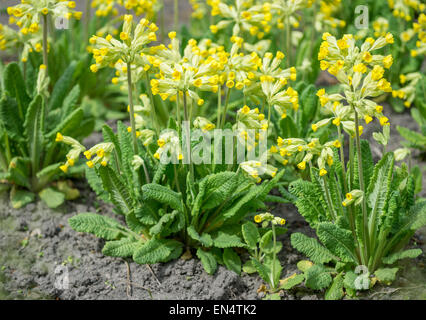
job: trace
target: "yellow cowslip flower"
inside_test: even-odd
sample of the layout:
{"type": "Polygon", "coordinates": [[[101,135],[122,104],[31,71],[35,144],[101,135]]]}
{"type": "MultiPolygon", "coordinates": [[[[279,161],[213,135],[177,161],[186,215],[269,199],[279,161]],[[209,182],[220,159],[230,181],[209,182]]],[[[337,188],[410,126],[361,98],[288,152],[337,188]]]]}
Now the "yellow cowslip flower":
{"type": "Polygon", "coordinates": [[[56,137],[55,141],[58,142],[59,142],[63,141],[64,137],[63,136],[59,131],[56,136],[56,137]]]}
{"type": "Polygon", "coordinates": [[[301,170],[305,170],[306,168],[306,163],[307,162],[303,161],[301,162],[296,166],[301,170]]]}
{"type": "Polygon", "coordinates": [[[390,44],[393,44],[394,43],[394,39],[393,34],[389,33],[387,33],[385,37],[386,42],[390,44]]]}
{"type": "Polygon", "coordinates": [[[378,81],[379,80],[383,77],[384,73],[385,70],[381,66],[377,65],[373,67],[372,74],[372,78],[374,81],[378,81]]]}
{"type": "Polygon", "coordinates": [[[388,55],[383,58],[383,66],[387,69],[388,69],[392,66],[393,62],[393,58],[392,55],[388,55]]]}
{"type": "Polygon", "coordinates": [[[322,168],[319,173],[321,177],[322,176],[325,176],[327,174],[327,170],[326,170],[323,168],[322,168]]]}
{"type": "Polygon", "coordinates": [[[379,118],[380,124],[381,126],[388,125],[389,125],[389,121],[388,123],[389,119],[387,117],[383,116],[379,118]]]}
{"type": "Polygon", "coordinates": [[[353,71],[355,72],[364,73],[367,71],[367,68],[365,64],[361,63],[358,64],[353,67],[353,71]]]}
{"type": "Polygon", "coordinates": [[[370,116],[368,115],[365,115],[364,119],[367,125],[368,124],[374,119],[370,116]]]}
{"type": "Polygon", "coordinates": [[[367,51],[363,53],[362,58],[364,61],[368,63],[372,62],[373,57],[372,56],[370,52],[367,51]]]}
{"type": "Polygon", "coordinates": [[[333,142],[333,146],[337,148],[341,148],[341,144],[339,140],[336,140],[333,142]]]}
{"type": "Polygon", "coordinates": [[[256,215],[254,218],[254,221],[257,223],[261,223],[262,221],[262,219],[260,215],[256,215]]]}

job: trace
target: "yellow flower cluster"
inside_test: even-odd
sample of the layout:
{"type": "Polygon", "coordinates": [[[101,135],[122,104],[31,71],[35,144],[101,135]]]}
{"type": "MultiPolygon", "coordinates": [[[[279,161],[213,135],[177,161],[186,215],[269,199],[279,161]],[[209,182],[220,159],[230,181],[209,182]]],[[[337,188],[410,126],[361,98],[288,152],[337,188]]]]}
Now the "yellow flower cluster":
{"type": "Polygon", "coordinates": [[[180,143],[179,137],[175,130],[164,130],[161,134],[157,142],[158,146],[159,147],[154,155],[156,159],[160,160],[165,157],[169,157],[172,163],[176,164],[179,160],[183,160],[183,156],[180,143]]]}
{"type": "Polygon", "coordinates": [[[337,15],[341,12],[342,0],[332,0],[330,1],[320,1],[320,8],[319,12],[316,16],[315,26],[318,31],[324,31],[329,28],[335,29],[339,27],[343,29],[346,25],[346,21],[336,18],[335,15],[337,15]]]}
{"type": "Polygon", "coordinates": [[[384,56],[380,55],[373,55],[372,52],[394,42],[393,34],[389,33],[384,37],[381,37],[376,40],[368,37],[360,49],[355,45],[355,41],[353,35],[346,35],[339,40],[325,32],[318,56],[322,70],[326,70],[337,78],[343,84],[350,88],[357,90],[357,95],[349,97],[351,103],[369,97],[375,97],[385,92],[392,92],[391,84],[383,77],[386,68],[388,70],[393,63],[393,59],[391,55],[384,56]]]}
{"type": "Polygon", "coordinates": [[[259,161],[251,160],[249,161],[243,162],[240,164],[240,168],[252,179],[257,183],[261,183],[261,178],[259,177],[266,174],[274,178],[277,172],[279,170],[271,165],[270,165],[265,162],[259,161]]]}
{"type": "Polygon", "coordinates": [[[216,126],[209,120],[203,117],[196,117],[196,118],[193,122],[194,128],[200,129],[204,132],[207,132],[212,130],[215,129],[216,126]]]}
{"type": "Polygon", "coordinates": [[[93,168],[96,165],[100,163],[102,167],[103,166],[106,167],[111,159],[111,155],[114,150],[114,144],[112,143],[106,142],[108,143],[101,143],[84,152],[84,154],[88,161],[86,163],[89,168],[93,168]]]}
{"type": "Polygon", "coordinates": [[[381,37],[379,36],[385,37],[389,29],[389,24],[388,20],[382,17],[378,17],[373,23],[374,37],[381,37]]]}
{"type": "Polygon", "coordinates": [[[407,21],[411,21],[417,12],[421,13],[421,12],[425,11],[426,7],[425,3],[422,2],[424,1],[414,0],[388,0],[388,4],[394,16],[399,18],[404,19],[407,21]]]}
{"type": "Polygon", "coordinates": [[[111,15],[115,16],[119,14],[121,7],[129,12],[132,11],[135,15],[140,16],[144,15],[148,19],[152,19],[159,8],[159,3],[157,3],[157,0],[92,0],[91,6],[96,9],[95,14],[98,16],[105,17],[111,15]]]}
{"type": "Polygon", "coordinates": [[[299,170],[305,170],[308,163],[312,163],[315,156],[316,158],[317,164],[320,170],[320,175],[322,176],[327,174],[326,165],[331,166],[333,163],[333,148],[340,148],[341,146],[338,140],[328,142],[322,145],[317,137],[309,140],[296,138],[282,139],[280,136],[277,140],[277,145],[272,146],[269,151],[270,155],[277,161],[286,166],[290,161],[296,163],[299,170]]]}
{"type": "Polygon", "coordinates": [[[86,148],[82,145],[76,140],[72,138],[67,136],[63,136],[60,132],[58,132],[55,141],[57,142],[61,142],[71,146],[72,147],[71,149],[66,156],[67,160],[65,164],[64,164],[59,167],[65,174],[68,170],[70,166],[71,167],[75,165],[75,164],[78,160],[81,153],[85,152],[86,148]]]}
{"type": "Polygon", "coordinates": [[[10,26],[0,24],[0,50],[7,50],[14,49],[18,47],[22,47],[21,55],[21,59],[23,62],[27,62],[29,53],[32,52],[42,52],[42,35],[41,31],[36,32],[38,33],[30,34],[31,33],[24,34],[9,27],[10,26]]]}
{"type": "Polygon", "coordinates": [[[212,7],[211,12],[212,16],[220,16],[221,20],[216,24],[211,25],[210,29],[212,33],[216,33],[220,30],[232,25],[232,29],[233,35],[238,36],[243,32],[247,32],[261,40],[270,30],[272,28],[270,23],[272,19],[271,7],[271,3],[258,4],[252,3],[256,1],[248,0],[235,0],[235,6],[226,4],[224,1],[217,0],[213,0],[208,2],[212,7]]]}
{"type": "Polygon", "coordinates": [[[415,57],[418,56],[422,55],[426,55],[426,14],[422,13],[421,13],[418,18],[418,22],[414,22],[413,25],[412,29],[407,32],[411,32],[413,37],[417,35],[416,48],[416,49],[411,50],[411,56],[415,57]]]}
{"type": "Polygon", "coordinates": [[[268,212],[265,213],[257,215],[254,217],[254,221],[257,223],[261,223],[267,221],[265,222],[270,222],[275,225],[284,225],[286,222],[286,220],[280,217],[276,217],[270,213],[268,212]]]}
{"type": "Polygon", "coordinates": [[[10,15],[9,24],[15,24],[19,27],[21,32],[24,34],[32,33],[33,34],[37,33],[40,29],[41,20],[41,16],[50,15],[54,18],[62,17],[63,18],[69,19],[73,17],[78,20],[82,18],[82,12],[75,11],[76,4],[75,1],[45,0],[25,0],[20,4],[7,8],[7,13],[10,15]]]}
{"type": "Polygon", "coordinates": [[[238,141],[242,144],[247,145],[248,152],[257,146],[259,140],[266,139],[266,133],[268,129],[268,122],[265,118],[264,114],[259,112],[259,108],[251,109],[246,105],[237,111],[236,123],[233,127],[234,132],[237,136],[238,141]]]}
{"type": "Polygon", "coordinates": [[[147,45],[152,42],[157,40],[155,32],[159,29],[154,23],[150,23],[147,19],[141,19],[139,23],[134,28],[133,15],[124,15],[124,22],[122,31],[119,35],[119,40],[109,34],[105,38],[96,36],[90,37],[90,43],[95,46],[93,53],[96,63],[91,66],[90,68],[92,72],[97,72],[100,68],[109,67],[115,68],[116,64],[135,64],[145,66],[147,61],[144,57],[145,55],[155,51],[155,48],[148,48],[147,45]]]}
{"type": "Polygon", "coordinates": [[[210,1],[198,0],[191,0],[189,1],[192,7],[193,12],[192,12],[191,16],[196,19],[202,19],[206,16],[209,11],[208,2],[210,1]]]}
{"type": "Polygon", "coordinates": [[[413,102],[416,96],[416,85],[420,82],[422,78],[422,74],[419,72],[413,72],[415,73],[404,74],[400,74],[400,80],[401,88],[397,90],[392,90],[392,95],[395,99],[397,97],[404,100],[404,106],[409,108],[413,102]]]}

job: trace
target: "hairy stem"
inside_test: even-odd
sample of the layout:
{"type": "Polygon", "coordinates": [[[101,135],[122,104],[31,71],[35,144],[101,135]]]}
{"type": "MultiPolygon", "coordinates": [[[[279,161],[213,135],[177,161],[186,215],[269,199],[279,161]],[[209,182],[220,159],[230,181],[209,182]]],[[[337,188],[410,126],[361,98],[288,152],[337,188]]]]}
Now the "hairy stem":
{"type": "Polygon", "coordinates": [[[337,221],[337,216],[333,206],[330,194],[328,185],[326,176],[323,176],[324,186],[326,195],[326,199],[330,210],[330,213],[335,223],[336,219],[337,221]]]}
{"type": "Polygon", "coordinates": [[[48,31],[48,15],[44,15],[42,16],[43,18],[43,63],[46,67],[46,74],[48,74],[48,31]]]}
{"type": "Polygon", "coordinates": [[[131,64],[127,62],[127,72],[128,88],[128,92],[129,108],[131,127],[131,131],[133,143],[134,153],[138,155],[138,147],[137,142],[136,129],[134,113],[133,92],[133,88],[131,70],[131,64]]]}
{"type": "Polygon", "coordinates": [[[154,125],[157,135],[158,137],[160,133],[160,130],[157,116],[155,107],[154,100],[152,92],[150,85],[150,82],[148,73],[145,73],[146,90],[148,91],[150,99],[151,105],[151,120],[153,123],[153,127],[154,125]]]}
{"type": "Polygon", "coordinates": [[[194,183],[194,168],[191,157],[191,153],[190,124],[190,120],[188,116],[188,109],[187,102],[186,93],[184,90],[183,95],[184,108],[185,126],[185,132],[186,144],[188,160],[190,171],[190,179],[193,186],[194,183]]]}
{"type": "Polygon", "coordinates": [[[221,123],[221,128],[223,129],[224,126],[226,121],[226,117],[228,109],[230,94],[232,89],[228,87],[225,102],[225,104],[224,108],[223,117],[221,123]]]}
{"type": "Polygon", "coordinates": [[[87,43],[89,39],[89,30],[91,14],[91,2],[90,0],[86,0],[85,14],[84,21],[84,43],[87,43]]]}
{"type": "Polygon", "coordinates": [[[368,258],[370,245],[369,243],[368,224],[368,220],[366,200],[363,171],[362,162],[362,157],[360,141],[359,126],[359,122],[358,113],[355,108],[352,106],[355,116],[355,138],[357,151],[358,167],[359,183],[360,189],[363,193],[362,203],[363,225],[363,237],[366,248],[366,255],[368,258]]]}
{"type": "Polygon", "coordinates": [[[271,271],[271,285],[273,290],[277,289],[276,288],[275,279],[275,271],[276,253],[276,236],[275,225],[272,223],[271,222],[273,237],[273,259],[271,271]]]}
{"type": "Polygon", "coordinates": [[[176,116],[177,123],[179,136],[181,133],[181,111],[180,102],[180,98],[179,89],[176,95],[176,100],[177,108],[176,112],[177,118],[176,116]]]}
{"type": "Polygon", "coordinates": [[[218,92],[218,100],[217,117],[217,122],[216,127],[219,128],[221,123],[221,110],[222,96],[221,98],[222,87],[223,86],[219,85],[218,92]]]}
{"type": "Polygon", "coordinates": [[[291,45],[291,28],[288,15],[287,17],[286,15],[285,22],[285,26],[286,30],[285,34],[286,40],[286,50],[285,54],[287,54],[287,66],[290,67],[292,62],[291,45]]]}
{"type": "Polygon", "coordinates": [[[179,5],[178,0],[174,0],[174,28],[176,32],[178,32],[179,22],[179,5]]]}

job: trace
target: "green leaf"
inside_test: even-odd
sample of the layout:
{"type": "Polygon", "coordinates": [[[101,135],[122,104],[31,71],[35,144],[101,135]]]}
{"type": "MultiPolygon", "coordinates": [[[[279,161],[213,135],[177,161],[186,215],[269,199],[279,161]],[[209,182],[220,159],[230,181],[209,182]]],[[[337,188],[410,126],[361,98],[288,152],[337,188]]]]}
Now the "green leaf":
{"type": "Polygon", "coordinates": [[[375,275],[380,282],[385,282],[383,283],[389,284],[395,280],[397,271],[400,270],[397,268],[380,268],[374,272],[375,275]]]}
{"type": "Polygon", "coordinates": [[[357,290],[355,286],[355,281],[358,277],[359,275],[356,274],[352,271],[346,272],[343,283],[346,289],[357,290]]]}
{"type": "Polygon", "coordinates": [[[248,274],[252,274],[256,272],[256,269],[253,264],[252,260],[247,260],[249,261],[246,261],[242,268],[243,272],[247,273],[248,274]]]}
{"type": "Polygon", "coordinates": [[[136,216],[134,211],[132,209],[132,211],[128,213],[125,217],[126,223],[127,225],[134,233],[139,234],[144,234],[146,231],[145,227],[136,216]]]}
{"type": "Polygon", "coordinates": [[[65,98],[62,106],[61,111],[62,115],[61,116],[61,120],[62,120],[72,112],[77,105],[78,101],[80,97],[80,89],[79,85],[75,85],[65,98]]]}
{"type": "Polygon", "coordinates": [[[294,287],[300,284],[305,280],[305,276],[302,274],[298,274],[294,273],[294,274],[280,281],[280,289],[289,290],[294,287]]]}
{"type": "Polygon", "coordinates": [[[49,208],[56,208],[58,207],[65,202],[65,194],[61,192],[57,191],[52,188],[46,188],[39,192],[39,194],[40,198],[44,201],[49,208]]]}
{"type": "Polygon", "coordinates": [[[238,175],[233,172],[221,172],[221,173],[209,175],[202,180],[199,188],[199,192],[195,200],[193,208],[191,214],[194,216],[198,215],[201,207],[204,210],[208,210],[217,207],[222,204],[225,200],[229,198],[238,186],[238,175]]]}
{"type": "Polygon", "coordinates": [[[301,99],[300,100],[302,104],[302,115],[300,119],[300,128],[309,128],[308,123],[312,122],[316,114],[317,110],[318,102],[318,98],[316,94],[316,90],[315,86],[311,84],[304,89],[301,95],[301,99]]]}
{"type": "Polygon", "coordinates": [[[95,168],[90,168],[86,166],[85,171],[85,175],[86,179],[93,191],[95,191],[96,195],[103,200],[107,202],[109,201],[109,196],[107,192],[103,186],[102,180],[98,174],[95,168]]]}
{"type": "Polygon", "coordinates": [[[81,127],[84,119],[84,113],[82,108],[78,108],[71,113],[46,135],[46,140],[53,141],[57,133],[59,132],[64,135],[72,136],[76,136],[83,128],[81,127]]]}
{"type": "MultiPolygon", "coordinates": [[[[391,152],[385,155],[374,168],[374,173],[368,188],[367,195],[367,203],[371,210],[369,221],[369,229],[377,228],[378,224],[378,218],[381,214],[385,214],[384,210],[385,210],[388,198],[391,191],[391,186],[394,164],[394,154],[391,152]]],[[[375,233],[376,229],[372,231],[375,233]]]]}
{"type": "Polygon", "coordinates": [[[325,300],[338,300],[342,299],[344,295],[343,286],[343,274],[339,273],[333,280],[332,284],[325,294],[325,300]]]}
{"type": "Polygon", "coordinates": [[[263,280],[265,282],[271,285],[270,271],[268,267],[259,262],[257,259],[253,258],[251,258],[252,263],[253,265],[256,269],[259,275],[263,280]]]}
{"type": "Polygon", "coordinates": [[[97,214],[91,213],[81,213],[69,219],[68,221],[72,229],[78,232],[90,233],[100,238],[107,240],[116,240],[123,236],[126,229],[114,219],[97,214]]]}
{"type": "Polygon", "coordinates": [[[160,234],[164,237],[165,237],[173,233],[175,233],[181,230],[184,226],[184,221],[179,222],[179,218],[181,214],[181,213],[176,210],[175,210],[171,213],[167,213],[163,215],[160,219],[157,224],[150,228],[150,234],[153,236],[160,234]]]}
{"type": "Polygon", "coordinates": [[[307,260],[302,260],[297,263],[297,268],[301,271],[305,273],[306,271],[314,265],[311,261],[307,260]]]}
{"type": "MultiPolygon", "coordinates": [[[[364,182],[365,186],[368,186],[371,180],[373,174],[374,164],[370,147],[370,142],[366,140],[361,140],[361,145],[362,165],[364,178],[364,182]]],[[[354,162],[354,177],[353,179],[354,183],[352,189],[360,189],[359,184],[358,160],[358,157],[355,151],[354,162]]]]}
{"type": "Polygon", "coordinates": [[[397,125],[397,129],[400,135],[405,139],[410,142],[410,147],[422,149],[426,149],[426,136],[423,135],[419,133],[397,125]]]}
{"type": "Polygon", "coordinates": [[[29,158],[16,157],[11,160],[9,166],[7,179],[11,182],[15,183],[17,186],[21,186],[31,190],[30,178],[31,174],[31,170],[30,166],[31,162],[29,158]]]}
{"type": "Polygon", "coordinates": [[[26,90],[24,79],[18,64],[16,63],[11,63],[6,66],[4,73],[4,80],[5,90],[8,96],[16,99],[17,105],[16,115],[23,121],[24,120],[28,105],[31,100],[26,90]]]}
{"type": "Polygon", "coordinates": [[[280,119],[279,126],[280,124],[280,130],[281,128],[280,135],[283,137],[281,138],[299,137],[299,132],[296,124],[292,117],[289,115],[286,116],[288,117],[280,119]]]}
{"type": "Polygon", "coordinates": [[[74,74],[76,70],[77,63],[74,60],[68,67],[63,74],[56,83],[54,87],[51,95],[49,99],[49,107],[48,105],[49,110],[54,110],[58,108],[62,107],[64,101],[71,87],[74,80],[74,74]]]}
{"type": "Polygon", "coordinates": [[[242,234],[245,241],[249,247],[249,248],[253,250],[257,248],[257,244],[260,240],[260,237],[257,226],[253,223],[251,222],[247,222],[243,224],[242,229],[242,234]]]}
{"type": "Polygon", "coordinates": [[[23,141],[23,125],[24,121],[21,119],[16,111],[17,109],[17,103],[12,99],[4,95],[0,101],[0,119],[5,129],[8,136],[18,141],[23,141]]]}
{"type": "Polygon", "coordinates": [[[229,248],[225,248],[224,251],[223,256],[223,260],[225,265],[228,269],[233,271],[240,275],[241,271],[241,261],[239,256],[233,249],[229,248]]]}
{"type": "Polygon", "coordinates": [[[323,220],[327,217],[327,213],[325,209],[321,200],[322,196],[315,188],[313,183],[311,182],[300,180],[298,180],[290,184],[289,189],[291,194],[297,197],[295,204],[298,209],[300,213],[313,228],[315,228],[317,223],[323,220]]]}
{"type": "Polygon", "coordinates": [[[214,246],[218,247],[219,248],[225,248],[242,247],[246,247],[246,246],[237,235],[233,234],[229,234],[222,231],[219,231],[215,237],[213,239],[214,246]]]}
{"type": "Polygon", "coordinates": [[[337,261],[340,259],[334,255],[326,248],[320,244],[319,244],[317,240],[309,237],[301,233],[293,233],[291,236],[291,245],[296,249],[304,254],[315,263],[319,264],[323,264],[327,263],[331,261],[337,261]]]}
{"type": "Polygon", "coordinates": [[[155,208],[148,203],[145,203],[141,206],[139,206],[135,208],[135,215],[138,220],[145,225],[153,225],[157,223],[158,219],[156,212],[156,208],[155,208]]]}
{"type": "Polygon", "coordinates": [[[210,247],[213,245],[213,241],[211,237],[208,233],[204,233],[200,236],[193,226],[189,226],[187,229],[188,234],[192,239],[197,241],[201,243],[204,247],[210,247]]]}
{"type": "Polygon", "coordinates": [[[204,251],[200,248],[198,248],[196,253],[198,258],[200,259],[203,266],[206,272],[211,275],[215,273],[217,269],[217,262],[215,258],[212,253],[204,251]]]}
{"type": "Polygon", "coordinates": [[[147,184],[142,187],[144,201],[149,201],[154,200],[162,204],[166,204],[172,208],[172,209],[177,210],[183,214],[184,211],[182,200],[182,195],[168,188],[161,185],[155,184],[147,184]]]}
{"type": "Polygon", "coordinates": [[[305,283],[306,287],[307,287],[314,290],[321,290],[325,288],[329,287],[332,282],[332,278],[330,274],[326,269],[324,266],[318,265],[314,265],[306,271],[305,275],[306,279],[305,283]]]}
{"type": "Polygon", "coordinates": [[[117,257],[121,257],[124,258],[133,256],[133,254],[137,248],[141,245],[141,243],[131,238],[124,238],[119,240],[106,242],[106,243],[102,250],[102,253],[107,256],[117,257]]]}
{"type": "Polygon", "coordinates": [[[43,132],[45,112],[43,99],[41,95],[37,95],[31,103],[28,109],[25,120],[24,125],[24,133],[27,138],[28,147],[29,153],[32,163],[33,171],[36,172],[39,170],[41,154],[43,146],[43,132]]]}
{"type": "Polygon", "coordinates": [[[41,180],[42,181],[46,181],[46,182],[50,181],[51,177],[56,174],[60,173],[59,168],[61,165],[61,163],[56,163],[46,167],[41,170],[36,174],[37,178],[41,180]]]}
{"type": "Polygon", "coordinates": [[[415,258],[419,256],[422,252],[422,250],[420,249],[411,249],[407,250],[394,253],[382,259],[383,263],[388,264],[392,264],[396,262],[398,260],[406,259],[407,258],[415,258]]]}
{"type": "Polygon", "coordinates": [[[169,261],[174,258],[182,252],[182,243],[174,240],[162,239],[152,239],[140,247],[139,247],[134,251],[133,258],[134,261],[140,264],[152,264],[160,262],[165,262],[169,261]]]}
{"type": "Polygon", "coordinates": [[[12,207],[16,209],[17,209],[21,208],[34,201],[35,197],[34,193],[22,190],[11,191],[11,199],[12,207]]]}
{"type": "Polygon", "coordinates": [[[273,234],[272,230],[269,230],[261,237],[259,245],[260,249],[266,253],[272,253],[273,251],[273,234]]]}
{"type": "Polygon", "coordinates": [[[416,231],[426,225],[426,201],[420,201],[410,208],[410,210],[408,216],[410,220],[409,226],[411,231],[416,231]]]}
{"type": "Polygon", "coordinates": [[[113,204],[117,206],[121,213],[126,214],[132,210],[133,208],[132,200],[128,191],[127,186],[124,182],[121,177],[116,174],[114,170],[109,167],[104,167],[100,166],[99,171],[105,190],[109,193],[110,199],[113,204]]]}
{"type": "Polygon", "coordinates": [[[320,240],[333,254],[341,258],[345,262],[357,262],[354,253],[355,247],[352,233],[348,230],[343,229],[332,223],[328,222],[323,222],[318,225],[317,233],[320,240]]]}

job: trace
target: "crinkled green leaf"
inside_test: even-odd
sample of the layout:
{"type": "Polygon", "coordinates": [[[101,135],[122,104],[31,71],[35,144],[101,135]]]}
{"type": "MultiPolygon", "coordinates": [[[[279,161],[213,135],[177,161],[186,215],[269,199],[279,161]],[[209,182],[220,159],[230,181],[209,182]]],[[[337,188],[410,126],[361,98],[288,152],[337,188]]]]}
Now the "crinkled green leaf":
{"type": "Polygon", "coordinates": [[[327,263],[331,261],[336,261],[340,259],[337,257],[325,247],[320,244],[316,239],[309,237],[301,233],[293,233],[291,236],[291,243],[293,247],[304,254],[315,263],[322,264],[327,263]]]}
{"type": "Polygon", "coordinates": [[[217,262],[215,258],[212,253],[205,251],[204,251],[200,248],[198,248],[197,252],[197,256],[200,260],[206,272],[211,275],[215,273],[217,269],[217,262]]]}

